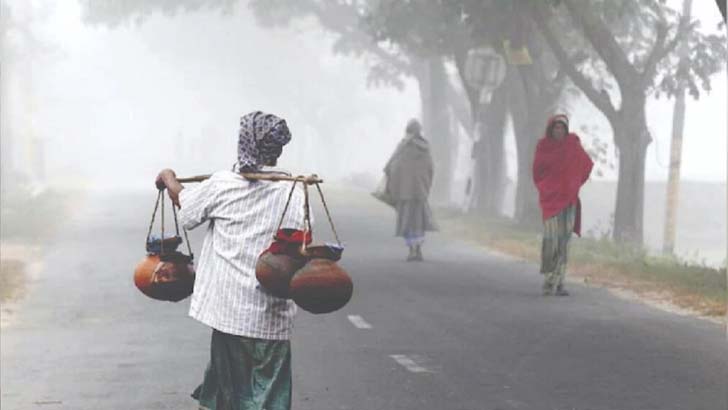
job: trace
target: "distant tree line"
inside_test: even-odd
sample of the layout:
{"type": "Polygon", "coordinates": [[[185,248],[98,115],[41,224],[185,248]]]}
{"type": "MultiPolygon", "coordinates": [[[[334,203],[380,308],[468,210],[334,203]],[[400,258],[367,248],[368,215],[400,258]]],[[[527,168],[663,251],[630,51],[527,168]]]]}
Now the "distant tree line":
{"type": "MultiPolygon", "coordinates": [[[[312,18],[336,37],[332,52],[362,58],[370,68],[367,80],[372,86],[402,87],[406,78],[413,79],[418,85],[426,134],[431,138],[438,173],[433,192],[436,201],[446,197],[452,180],[454,128],[461,127],[474,139],[474,211],[487,216],[500,215],[506,181],[504,144],[506,117],[512,118],[517,149],[516,221],[530,227],[540,222],[535,193],[529,172],[537,141],[543,133],[545,120],[552,111],[582,95],[608,120],[618,155],[618,183],[613,232],[614,240],[642,243],[646,154],[652,139],[646,122],[646,102],[653,96],[671,98],[684,86],[694,99],[711,90],[711,76],[725,69],[727,54],[725,28],[716,35],[668,6],[664,0],[346,0],[250,0],[246,2],[263,27],[285,27],[299,20],[312,18]],[[480,92],[465,80],[469,51],[489,46],[508,61],[505,80],[485,103],[480,97],[480,92]],[[679,64],[678,46],[688,44],[690,65],[679,64]],[[513,52],[522,56],[515,62],[513,52]]],[[[228,12],[237,4],[237,0],[83,0],[83,17],[87,23],[114,26],[128,22],[140,23],[157,10],[169,15],[206,9],[228,12]]],[[[725,1],[716,0],[725,17],[725,1]]]]}

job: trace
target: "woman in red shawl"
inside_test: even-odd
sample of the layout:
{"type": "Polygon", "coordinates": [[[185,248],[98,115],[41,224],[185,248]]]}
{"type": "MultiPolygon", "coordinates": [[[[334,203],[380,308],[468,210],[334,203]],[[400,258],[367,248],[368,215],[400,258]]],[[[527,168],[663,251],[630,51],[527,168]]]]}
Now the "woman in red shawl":
{"type": "Polygon", "coordinates": [[[579,198],[579,190],[589,177],[594,163],[581,145],[579,137],[568,129],[569,119],[564,115],[556,115],[549,120],[545,136],[538,142],[533,167],[533,180],[539,192],[539,200],[544,223],[544,231],[542,247],[541,272],[544,276],[543,293],[547,295],[567,296],[568,292],[564,288],[564,280],[566,269],[569,242],[572,232],[580,236],[581,220],[581,204],[579,198]]]}

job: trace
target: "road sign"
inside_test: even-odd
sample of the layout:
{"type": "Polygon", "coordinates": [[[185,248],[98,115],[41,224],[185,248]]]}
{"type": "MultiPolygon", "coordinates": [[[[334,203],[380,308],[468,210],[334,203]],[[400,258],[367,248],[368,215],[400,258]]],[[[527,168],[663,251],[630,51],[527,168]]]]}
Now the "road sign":
{"type": "Polygon", "coordinates": [[[502,83],[505,78],[506,72],[506,65],[503,57],[490,47],[469,50],[466,62],[465,71],[465,79],[469,86],[479,90],[481,103],[485,103],[489,102],[493,91],[502,83]]]}

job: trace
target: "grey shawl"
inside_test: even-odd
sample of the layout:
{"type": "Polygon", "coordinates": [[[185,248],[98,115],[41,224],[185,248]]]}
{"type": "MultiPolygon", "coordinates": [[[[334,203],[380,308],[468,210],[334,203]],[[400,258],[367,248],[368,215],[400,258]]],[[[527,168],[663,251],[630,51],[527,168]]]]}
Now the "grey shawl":
{"type": "Polygon", "coordinates": [[[418,135],[405,137],[400,143],[383,170],[387,177],[387,192],[395,202],[406,200],[421,200],[426,201],[429,195],[434,173],[434,166],[428,142],[422,137],[418,135]]]}
{"type": "Polygon", "coordinates": [[[397,212],[396,236],[423,236],[426,231],[432,231],[437,229],[428,202],[428,198],[434,174],[434,166],[428,142],[420,136],[409,136],[402,140],[384,169],[386,176],[386,193],[397,212]]]}

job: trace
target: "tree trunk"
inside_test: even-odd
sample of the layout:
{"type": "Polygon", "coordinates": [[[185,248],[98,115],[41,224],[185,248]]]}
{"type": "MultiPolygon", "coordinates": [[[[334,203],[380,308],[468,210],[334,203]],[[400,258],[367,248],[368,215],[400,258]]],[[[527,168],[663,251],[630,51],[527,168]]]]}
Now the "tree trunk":
{"type": "Polygon", "coordinates": [[[479,139],[473,147],[475,162],[473,191],[474,208],[479,214],[487,216],[497,216],[501,214],[506,184],[504,137],[508,102],[508,87],[502,86],[494,92],[491,102],[481,110],[473,110],[478,113],[481,127],[478,127],[479,139]]]}
{"type": "MultiPolygon", "coordinates": [[[[514,219],[523,227],[531,229],[539,229],[542,225],[542,215],[539,203],[538,192],[533,182],[532,168],[536,147],[540,138],[543,134],[547,118],[554,114],[554,110],[559,106],[565,86],[565,74],[560,68],[552,67],[544,61],[544,56],[542,40],[529,21],[522,21],[519,31],[523,36],[522,41],[528,48],[533,64],[513,65],[509,66],[507,77],[511,98],[511,114],[513,122],[518,162],[518,176],[516,191],[514,219]]],[[[524,15],[528,12],[525,3],[519,1],[514,4],[515,12],[524,15]]]]}
{"type": "Polygon", "coordinates": [[[532,174],[532,165],[537,143],[542,131],[546,107],[536,99],[530,99],[526,93],[520,78],[511,70],[508,80],[509,91],[511,96],[510,100],[511,114],[513,121],[518,162],[514,219],[520,224],[527,227],[539,227],[541,220],[538,199],[538,193],[533,183],[532,174]]]}
{"type": "Polygon", "coordinates": [[[718,6],[723,17],[724,21],[726,21],[726,0],[716,0],[716,2],[718,6]]]}
{"type": "Polygon", "coordinates": [[[442,58],[437,57],[421,62],[421,68],[417,75],[421,101],[422,121],[425,136],[430,143],[435,167],[435,174],[430,199],[433,204],[445,205],[449,204],[452,175],[452,143],[450,133],[449,114],[447,102],[448,80],[442,58]]]}
{"type": "Polygon", "coordinates": [[[619,154],[619,176],[614,221],[614,239],[621,242],[627,242],[642,245],[643,239],[644,197],[646,152],[650,141],[650,137],[647,128],[644,110],[645,102],[645,96],[634,96],[626,95],[623,101],[622,109],[617,116],[617,123],[612,125],[619,154]]]}

